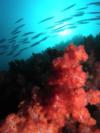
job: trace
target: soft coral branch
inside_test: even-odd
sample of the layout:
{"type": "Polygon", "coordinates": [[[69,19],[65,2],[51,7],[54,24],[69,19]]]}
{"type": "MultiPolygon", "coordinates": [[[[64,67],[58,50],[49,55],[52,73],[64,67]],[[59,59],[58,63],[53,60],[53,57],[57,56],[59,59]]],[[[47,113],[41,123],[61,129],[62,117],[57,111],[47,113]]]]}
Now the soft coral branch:
{"type": "MultiPolygon", "coordinates": [[[[82,65],[80,65],[80,63],[86,61],[88,58],[83,46],[75,47],[74,45],[70,45],[65,51],[66,51],[63,57],[58,58],[53,61],[53,70],[54,70],[50,80],[49,81],[49,85],[51,85],[55,92],[54,99],[55,99],[58,95],[59,99],[64,99],[62,104],[66,109],[66,116],[72,116],[75,120],[79,122],[90,126],[96,124],[96,122],[90,115],[87,108],[86,107],[89,103],[96,102],[93,104],[99,103],[100,101],[100,97],[99,99],[100,92],[91,90],[87,92],[83,88],[85,84],[87,78],[87,74],[82,70],[82,65]],[[57,76],[54,76],[55,75],[57,76]]],[[[55,102],[57,101],[55,100],[51,103],[55,105],[55,108],[58,108],[55,102]]],[[[54,108],[53,106],[52,108],[54,108]]]]}

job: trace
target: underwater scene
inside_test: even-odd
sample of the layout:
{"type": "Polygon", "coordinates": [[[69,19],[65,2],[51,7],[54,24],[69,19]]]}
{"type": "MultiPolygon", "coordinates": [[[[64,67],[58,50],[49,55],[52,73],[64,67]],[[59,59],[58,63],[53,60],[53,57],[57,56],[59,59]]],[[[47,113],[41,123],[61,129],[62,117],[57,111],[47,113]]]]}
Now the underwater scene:
{"type": "Polygon", "coordinates": [[[28,0],[0,0],[0,133],[100,133],[100,0],[28,0]]]}

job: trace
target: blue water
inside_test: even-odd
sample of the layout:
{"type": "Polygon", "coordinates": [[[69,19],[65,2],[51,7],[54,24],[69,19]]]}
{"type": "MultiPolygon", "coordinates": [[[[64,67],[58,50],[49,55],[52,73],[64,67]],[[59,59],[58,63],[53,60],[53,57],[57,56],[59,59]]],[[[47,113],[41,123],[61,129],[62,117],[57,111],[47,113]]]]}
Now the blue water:
{"type": "Polygon", "coordinates": [[[0,44],[0,69],[7,69],[8,67],[8,62],[15,59],[25,59],[29,58],[32,54],[33,52],[36,53],[40,52],[48,48],[49,47],[53,48],[52,47],[59,43],[63,41],[66,41],[70,39],[76,35],[80,35],[87,36],[91,34],[94,36],[100,32],[100,5],[94,4],[90,4],[88,3],[95,2],[100,2],[100,0],[70,0],[72,1],[66,0],[0,0],[0,40],[5,39],[7,40],[1,43],[0,44]],[[17,27],[21,25],[25,25],[18,29],[19,33],[15,34],[17,35],[16,39],[13,39],[12,43],[8,43],[10,39],[16,35],[11,33],[17,27]],[[23,34],[28,32],[33,32],[35,33],[25,36],[27,37],[26,41],[27,43],[21,41],[26,37],[23,37],[23,34]],[[32,37],[33,37],[40,33],[42,33],[41,35],[32,39],[32,37]],[[23,19],[21,21],[17,22],[19,19],[23,19]],[[85,8],[81,10],[80,8],[85,8]],[[84,21],[86,23],[83,23],[83,19],[84,21]],[[36,43],[38,45],[33,45],[36,43]],[[46,19],[48,20],[43,20],[46,19]]]}

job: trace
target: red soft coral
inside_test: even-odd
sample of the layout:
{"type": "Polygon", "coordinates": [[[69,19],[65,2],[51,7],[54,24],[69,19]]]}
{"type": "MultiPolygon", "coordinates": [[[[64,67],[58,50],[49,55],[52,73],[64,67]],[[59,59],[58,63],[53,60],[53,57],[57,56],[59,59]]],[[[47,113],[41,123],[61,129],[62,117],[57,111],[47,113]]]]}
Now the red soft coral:
{"type": "MultiPolygon", "coordinates": [[[[43,99],[38,94],[36,90],[38,89],[34,89],[31,101],[30,103],[25,102],[22,107],[17,114],[18,115],[14,115],[8,116],[0,128],[0,133],[6,133],[4,132],[11,133],[33,133],[31,132],[37,133],[39,132],[44,133],[48,132],[52,133],[56,133],[60,132],[60,129],[66,124],[68,124],[68,120],[72,119],[75,122],[77,122],[85,126],[80,126],[80,128],[74,132],[74,129],[73,132],[76,133],[88,133],[92,133],[90,128],[88,127],[96,124],[96,119],[92,118],[87,108],[88,103],[89,104],[95,104],[100,103],[100,93],[99,91],[95,91],[91,89],[87,91],[84,88],[85,83],[87,78],[87,74],[82,69],[82,65],[81,63],[87,60],[88,56],[85,51],[83,46],[81,46],[77,47],[72,44],[66,49],[63,57],[56,58],[53,62],[53,71],[48,81],[48,91],[52,89],[52,94],[49,98],[47,104],[42,104],[43,99]]],[[[100,133],[100,130],[96,130],[93,132],[97,133],[100,133]]]]}
{"type": "MultiPolygon", "coordinates": [[[[60,100],[61,99],[65,98],[64,99],[63,105],[65,106],[68,114],[65,115],[67,116],[71,116],[77,121],[84,124],[88,125],[92,125],[96,124],[96,122],[90,115],[87,108],[86,107],[89,103],[93,103],[95,104],[100,102],[100,92],[91,90],[87,92],[83,88],[85,84],[87,78],[87,74],[82,70],[82,65],[81,67],[80,62],[82,62],[86,61],[88,57],[85,51],[83,46],[75,47],[74,45],[70,45],[66,50],[66,51],[63,57],[58,58],[53,61],[53,66],[54,70],[53,75],[52,75],[50,80],[49,81],[49,85],[51,85],[54,90],[59,90],[59,91],[55,93],[54,98],[58,95],[60,100]],[[55,75],[57,76],[54,76],[55,75]]],[[[56,103],[54,99],[52,103],[52,104],[56,103]]]]}

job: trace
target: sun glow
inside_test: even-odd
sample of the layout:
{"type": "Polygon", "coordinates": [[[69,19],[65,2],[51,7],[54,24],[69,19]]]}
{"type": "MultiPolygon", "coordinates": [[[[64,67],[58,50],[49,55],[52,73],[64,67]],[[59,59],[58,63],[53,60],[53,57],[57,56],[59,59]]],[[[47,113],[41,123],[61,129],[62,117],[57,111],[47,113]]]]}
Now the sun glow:
{"type": "Polygon", "coordinates": [[[71,32],[70,28],[68,31],[68,29],[60,32],[58,32],[58,35],[62,36],[69,35],[71,32]]]}

